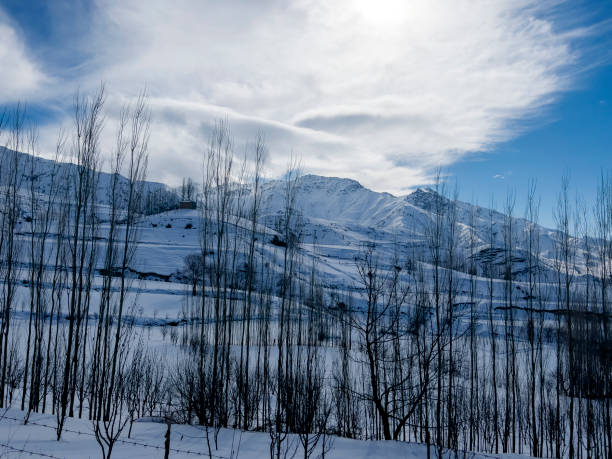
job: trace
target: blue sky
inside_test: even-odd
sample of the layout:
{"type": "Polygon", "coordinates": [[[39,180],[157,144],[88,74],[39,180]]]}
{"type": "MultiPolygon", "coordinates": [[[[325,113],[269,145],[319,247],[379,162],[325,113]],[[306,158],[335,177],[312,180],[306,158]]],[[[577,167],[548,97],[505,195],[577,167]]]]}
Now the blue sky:
{"type": "Polygon", "coordinates": [[[40,150],[44,154],[52,150],[59,127],[69,127],[71,98],[76,89],[91,93],[104,80],[107,89],[106,124],[102,147],[110,150],[119,107],[147,88],[153,113],[150,178],[177,184],[185,174],[197,179],[202,149],[213,122],[221,116],[230,120],[238,146],[263,130],[270,148],[269,175],[280,176],[291,155],[300,155],[305,172],[354,178],[373,189],[400,194],[431,183],[438,167],[458,180],[461,198],[488,204],[492,193],[500,203],[509,188],[517,191],[517,213],[523,213],[525,185],[535,177],[542,200],[542,222],[553,225],[552,208],[562,174],[567,172],[575,189],[592,200],[600,170],[611,168],[612,112],[612,3],[603,1],[417,0],[408,3],[401,0],[341,0],[334,2],[311,0],[246,2],[234,0],[224,2],[180,0],[170,8],[165,1],[135,2],[116,0],[74,1],[38,1],[0,0],[0,66],[5,70],[0,95],[0,106],[25,101],[40,127],[40,150]]]}
{"type": "Polygon", "coordinates": [[[524,212],[527,185],[530,180],[536,180],[538,192],[542,199],[541,220],[549,226],[554,226],[552,210],[560,188],[561,179],[564,174],[568,176],[574,193],[578,193],[587,202],[592,202],[596,194],[597,182],[602,172],[612,171],[612,66],[604,64],[583,75],[579,87],[563,95],[535,120],[527,130],[512,140],[498,144],[489,151],[456,163],[448,168],[448,173],[458,179],[461,199],[471,201],[473,196],[479,203],[488,205],[492,195],[500,207],[508,192],[514,190],[517,198],[517,213],[524,212]]]}

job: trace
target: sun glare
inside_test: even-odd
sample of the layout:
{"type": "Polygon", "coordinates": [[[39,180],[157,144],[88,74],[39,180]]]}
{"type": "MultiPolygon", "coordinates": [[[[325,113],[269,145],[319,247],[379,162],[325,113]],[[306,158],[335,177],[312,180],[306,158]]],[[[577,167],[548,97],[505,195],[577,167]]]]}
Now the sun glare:
{"type": "Polygon", "coordinates": [[[367,22],[375,25],[388,27],[402,24],[406,19],[408,11],[408,5],[406,1],[400,0],[381,0],[377,1],[367,0],[355,0],[350,3],[356,12],[367,22]]]}

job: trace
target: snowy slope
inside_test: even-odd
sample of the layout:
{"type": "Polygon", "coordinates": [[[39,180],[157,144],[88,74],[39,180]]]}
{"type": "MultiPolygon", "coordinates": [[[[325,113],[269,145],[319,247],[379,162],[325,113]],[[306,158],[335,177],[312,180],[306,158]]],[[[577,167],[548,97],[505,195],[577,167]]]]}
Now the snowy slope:
{"type": "MultiPolygon", "coordinates": [[[[305,175],[299,179],[296,206],[303,224],[296,276],[307,280],[315,264],[320,284],[331,292],[345,293],[360,288],[354,260],[366,246],[375,244],[381,269],[391,269],[396,263],[402,266],[413,256],[425,260],[426,272],[429,255],[428,235],[433,224],[435,202],[447,207],[450,202],[430,189],[420,189],[404,197],[371,191],[350,179],[305,175]]],[[[139,222],[139,244],[131,268],[133,276],[142,278],[131,287],[134,294],[138,293],[144,307],[144,320],[163,318],[176,319],[188,290],[184,261],[186,256],[200,253],[201,212],[197,210],[174,210],[144,217],[139,222]]],[[[470,234],[475,238],[475,258],[480,276],[487,262],[497,264],[501,273],[504,261],[503,236],[506,217],[501,213],[462,202],[456,202],[457,225],[459,237],[458,260],[467,260],[470,234]],[[491,221],[495,235],[494,248],[488,247],[491,221]]],[[[282,270],[283,249],[271,243],[283,211],[284,181],[269,181],[263,186],[261,223],[258,228],[258,251],[267,261],[270,272],[279,277],[282,270]]],[[[513,252],[513,269],[518,282],[527,278],[525,233],[530,223],[521,218],[512,218],[512,225],[516,240],[513,252]]],[[[541,236],[541,260],[543,273],[554,279],[554,242],[560,236],[557,231],[537,226],[541,236]]],[[[230,239],[235,233],[243,241],[237,245],[239,251],[246,248],[249,223],[239,218],[232,218],[228,230],[230,239]]],[[[51,161],[36,159],[37,180],[42,194],[54,165],[51,161]]],[[[110,175],[102,173],[98,190],[98,199],[101,209],[105,206],[110,175]]],[[[456,266],[460,290],[467,290],[466,263],[456,266]]],[[[100,246],[99,253],[103,253],[107,224],[102,223],[97,242],[100,246]]],[[[26,243],[30,236],[28,223],[19,222],[19,233],[26,243]]],[[[580,257],[580,245],[578,240],[578,259],[576,274],[581,275],[586,271],[580,257]]],[[[480,293],[486,292],[486,279],[478,278],[480,293]]],[[[24,268],[28,265],[28,255],[25,249],[21,255],[24,268]]],[[[147,182],[149,188],[165,188],[162,184],[147,182]]],[[[524,286],[517,285],[517,294],[524,296],[524,286]]],[[[61,163],[59,168],[73,168],[72,164],[61,163]]],[[[504,290],[501,284],[496,293],[501,296],[504,290]]],[[[27,154],[22,156],[22,161],[29,161],[27,154]]],[[[238,264],[245,261],[244,251],[238,264]]],[[[101,257],[96,268],[102,268],[101,257]]],[[[52,236],[48,244],[55,244],[52,236]]]]}
{"type": "MultiPolygon", "coordinates": [[[[37,457],[76,459],[101,458],[100,448],[96,442],[91,421],[68,418],[61,441],[55,439],[56,416],[31,413],[28,424],[24,425],[24,413],[13,409],[0,411],[0,457],[7,458],[37,457]]],[[[426,457],[426,445],[402,442],[384,441],[364,441],[333,437],[330,450],[324,456],[330,459],[359,459],[392,458],[417,459],[426,457]]],[[[166,425],[155,418],[144,418],[139,422],[134,423],[131,436],[127,438],[127,428],[113,450],[112,458],[148,459],[163,456],[166,425]]],[[[216,459],[230,458],[253,459],[269,457],[270,439],[268,433],[254,432],[244,432],[222,428],[219,434],[218,448],[214,447],[212,428],[209,433],[211,440],[211,455],[216,459]]],[[[186,458],[209,457],[205,427],[184,425],[172,425],[171,431],[170,458],[186,458]]],[[[529,459],[525,456],[468,453],[468,457],[475,459],[511,458],[516,457],[529,459]]],[[[289,435],[286,441],[292,452],[297,447],[296,457],[302,457],[299,440],[296,435],[289,435]]],[[[320,453],[319,447],[311,457],[317,457],[320,453]]],[[[446,453],[445,458],[456,457],[451,453],[446,453]]]]}
{"type": "MultiPolygon", "coordinates": [[[[72,189],[73,183],[65,178],[72,176],[77,167],[74,163],[66,162],[59,162],[29,155],[25,153],[15,152],[4,147],[0,146],[0,157],[6,158],[10,155],[17,155],[15,159],[2,163],[13,166],[15,160],[23,172],[18,179],[20,185],[25,193],[30,185],[30,179],[34,177],[35,189],[39,194],[49,194],[53,173],[61,180],[62,185],[72,189]]],[[[96,196],[99,205],[109,205],[109,191],[112,178],[112,174],[103,171],[98,174],[98,180],[96,196]]],[[[147,181],[143,184],[145,194],[159,190],[171,191],[165,184],[147,181]]],[[[8,179],[8,167],[0,168],[0,186],[6,186],[8,179]]],[[[127,189],[127,178],[119,176],[119,189],[127,189]]],[[[102,164],[98,166],[103,170],[108,165],[102,164]]]]}
{"type": "MultiPolygon", "coordinates": [[[[337,245],[353,250],[366,243],[374,243],[389,254],[394,244],[411,249],[427,258],[428,233],[434,222],[435,201],[442,202],[438,207],[447,208],[450,204],[449,200],[430,189],[418,189],[409,195],[397,197],[387,193],[379,193],[366,189],[355,180],[307,175],[300,178],[297,205],[306,224],[303,242],[311,242],[315,237],[319,245],[337,245]]],[[[467,257],[471,233],[475,238],[475,253],[489,249],[490,228],[493,228],[496,249],[503,249],[504,226],[508,218],[500,212],[457,200],[456,209],[460,255],[467,257]]],[[[512,217],[511,221],[515,247],[513,253],[516,275],[524,271],[527,255],[526,234],[531,223],[523,218],[512,217]]],[[[557,231],[536,225],[540,238],[540,255],[545,268],[552,269],[553,265],[555,241],[561,237],[557,231]]],[[[264,207],[269,217],[280,214],[283,207],[283,181],[268,183],[264,189],[264,207]]],[[[578,249],[578,260],[576,274],[580,275],[586,272],[581,255],[581,241],[576,241],[578,249]]],[[[495,261],[501,264],[503,256],[495,261]]]]}

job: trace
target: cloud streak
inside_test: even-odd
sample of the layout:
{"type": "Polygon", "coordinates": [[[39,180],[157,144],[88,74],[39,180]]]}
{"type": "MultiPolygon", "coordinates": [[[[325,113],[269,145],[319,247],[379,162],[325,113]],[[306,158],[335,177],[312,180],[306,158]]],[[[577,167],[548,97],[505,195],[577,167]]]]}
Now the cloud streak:
{"type": "MultiPolygon", "coordinates": [[[[415,186],[429,183],[434,168],[449,165],[474,152],[485,151],[520,132],[521,121],[536,115],[562,92],[571,88],[573,71],[580,58],[572,44],[586,33],[583,29],[563,30],[546,10],[552,6],[529,0],[459,0],[446,2],[427,0],[334,1],[300,0],[288,4],[277,0],[250,2],[178,1],[171,7],[163,1],[135,2],[100,0],[93,9],[90,29],[71,45],[88,56],[74,79],[66,78],[47,94],[50,99],[78,85],[87,90],[104,80],[111,92],[109,124],[113,124],[112,110],[147,85],[155,118],[151,138],[151,177],[177,183],[180,176],[192,173],[214,118],[228,117],[238,140],[246,140],[260,130],[265,131],[271,152],[270,174],[279,175],[292,152],[301,155],[304,168],[309,172],[355,178],[375,190],[402,193],[415,186]]],[[[30,87],[40,85],[41,77],[34,70],[18,72],[35,75],[30,87]]]]}
{"type": "Polygon", "coordinates": [[[29,55],[23,42],[22,36],[20,37],[18,31],[5,15],[0,10],[0,71],[2,82],[0,85],[0,103],[12,103],[17,101],[22,98],[30,96],[48,81],[47,77],[41,70],[37,64],[29,55]]]}

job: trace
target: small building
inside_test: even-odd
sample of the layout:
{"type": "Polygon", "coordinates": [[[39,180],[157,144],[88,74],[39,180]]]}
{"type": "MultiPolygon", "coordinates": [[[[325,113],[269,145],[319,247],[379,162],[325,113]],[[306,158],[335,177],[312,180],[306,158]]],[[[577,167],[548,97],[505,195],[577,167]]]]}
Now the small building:
{"type": "Polygon", "coordinates": [[[185,200],[179,202],[179,209],[196,209],[197,207],[196,202],[192,200],[185,200]]]}

